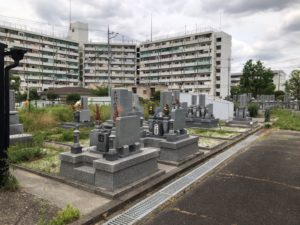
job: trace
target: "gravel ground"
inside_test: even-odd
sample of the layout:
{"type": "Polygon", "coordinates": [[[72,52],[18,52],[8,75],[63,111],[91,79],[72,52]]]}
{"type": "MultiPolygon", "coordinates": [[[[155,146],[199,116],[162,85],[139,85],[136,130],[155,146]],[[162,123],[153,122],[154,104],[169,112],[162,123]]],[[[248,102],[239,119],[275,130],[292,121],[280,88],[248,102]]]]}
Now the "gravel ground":
{"type": "Polygon", "coordinates": [[[44,219],[49,220],[53,218],[60,209],[57,207],[52,205],[45,200],[36,197],[21,190],[14,192],[10,192],[6,191],[4,192],[0,192],[0,225],[33,225],[38,224],[39,220],[44,219]]]}

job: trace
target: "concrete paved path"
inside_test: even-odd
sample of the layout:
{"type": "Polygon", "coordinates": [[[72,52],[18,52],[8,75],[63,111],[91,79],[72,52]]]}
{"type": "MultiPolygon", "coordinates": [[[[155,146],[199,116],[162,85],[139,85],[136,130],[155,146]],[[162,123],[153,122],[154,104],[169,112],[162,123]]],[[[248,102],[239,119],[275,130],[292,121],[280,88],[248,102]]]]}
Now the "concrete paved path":
{"type": "Polygon", "coordinates": [[[13,175],[17,178],[22,188],[26,192],[47,200],[58,207],[62,208],[66,206],[66,204],[71,203],[74,207],[78,208],[83,215],[91,212],[95,209],[101,206],[110,201],[109,199],[100,196],[80,189],[75,188],[57,181],[47,178],[28,172],[18,169],[14,169],[16,170],[12,170],[13,175]]]}
{"type": "Polygon", "coordinates": [[[172,203],[157,214],[153,214],[139,224],[156,225],[239,225],[300,225],[300,132],[280,131],[276,131],[265,137],[260,140],[247,151],[239,155],[230,163],[202,182],[197,185],[179,199],[172,203]]]}

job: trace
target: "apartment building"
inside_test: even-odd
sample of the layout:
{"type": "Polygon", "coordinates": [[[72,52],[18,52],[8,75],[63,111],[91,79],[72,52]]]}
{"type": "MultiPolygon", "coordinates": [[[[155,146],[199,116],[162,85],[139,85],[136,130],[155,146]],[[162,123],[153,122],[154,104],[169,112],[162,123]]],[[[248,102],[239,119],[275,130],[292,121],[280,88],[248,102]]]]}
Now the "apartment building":
{"type": "MultiPolygon", "coordinates": [[[[285,83],[287,79],[287,76],[285,72],[281,70],[272,70],[274,76],[273,77],[273,82],[275,86],[275,91],[282,90],[280,91],[285,91],[285,83]]],[[[240,84],[240,80],[242,75],[242,72],[238,72],[240,73],[232,73],[231,76],[231,87],[236,86],[240,84]]]]}
{"type": "MultiPolygon", "coordinates": [[[[24,91],[33,88],[37,89],[39,91],[47,90],[51,87],[55,87],[78,86],[79,80],[79,43],[62,38],[54,37],[25,30],[4,26],[0,26],[0,42],[7,44],[9,48],[16,47],[28,49],[28,51],[18,67],[11,70],[11,75],[19,76],[21,80],[21,91],[24,91]]],[[[13,60],[6,56],[5,61],[5,65],[11,64],[13,60]]]]}
{"type": "Polygon", "coordinates": [[[151,41],[141,43],[139,50],[140,58],[138,77],[140,84],[156,85],[158,84],[167,85],[169,89],[174,90],[180,89],[186,92],[196,92],[208,94],[216,96],[224,97],[228,96],[230,87],[230,68],[231,46],[231,36],[223,32],[207,31],[205,32],[199,32],[151,41]]]}
{"type": "Polygon", "coordinates": [[[95,43],[91,42],[89,43],[84,43],[84,62],[83,60],[84,67],[83,82],[85,87],[90,87],[102,85],[108,85],[109,81],[109,77],[108,74],[110,74],[110,81],[111,86],[124,86],[131,85],[135,84],[137,55],[136,50],[136,44],[128,43],[111,43],[109,51],[107,43],[95,43]],[[111,57],[110,64],[110,69],[109,66],[109,62],[108,64],[109,52],[111,57]]]}

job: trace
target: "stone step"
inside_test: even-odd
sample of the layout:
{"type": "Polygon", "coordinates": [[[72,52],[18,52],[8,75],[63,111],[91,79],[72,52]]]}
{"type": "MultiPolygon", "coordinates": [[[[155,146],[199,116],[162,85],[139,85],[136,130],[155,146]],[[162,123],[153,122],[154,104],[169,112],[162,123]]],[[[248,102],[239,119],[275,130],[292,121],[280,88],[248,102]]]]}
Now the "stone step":
{"type": "Polygon", "coordinates": [[[76,180],[80,180],[81,182],[86,183],[93,185],[94,185],[95,181],[95,168],[88,166],[79,166],[81,167],[74,168],[74,169],[76,180]]]}

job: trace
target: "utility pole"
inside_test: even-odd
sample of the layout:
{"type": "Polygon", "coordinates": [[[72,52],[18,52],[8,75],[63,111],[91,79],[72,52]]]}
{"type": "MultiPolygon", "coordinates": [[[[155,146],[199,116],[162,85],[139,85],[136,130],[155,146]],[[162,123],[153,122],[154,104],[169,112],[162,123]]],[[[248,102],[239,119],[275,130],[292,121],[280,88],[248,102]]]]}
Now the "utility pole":
{"type": "Polygon", "coordinates": [[[108,58],[108,93],[110,97],[111,95],[111,62],[112,58],[111,53],[110,38],[111,39],[117,36],[118,34],[119,33],[111,32],[110,33],[109,26],[108,24],[107,40],[107,44],[108,58]]]}
{"type": "Polygon", "coordinates": [[[108,95],[111,96],[111,73],[110,75],[111,71],[110,68],[111,64],[110,66],[111,62],[111,58],[110,43],[110,37],[109,24],[108,26],[107,41],[108,58],[108,95]]]}

